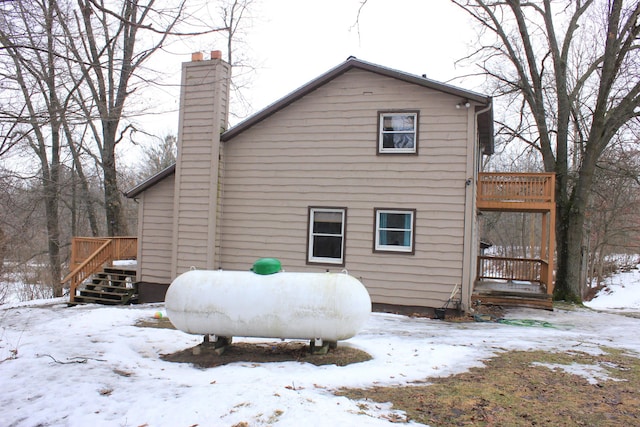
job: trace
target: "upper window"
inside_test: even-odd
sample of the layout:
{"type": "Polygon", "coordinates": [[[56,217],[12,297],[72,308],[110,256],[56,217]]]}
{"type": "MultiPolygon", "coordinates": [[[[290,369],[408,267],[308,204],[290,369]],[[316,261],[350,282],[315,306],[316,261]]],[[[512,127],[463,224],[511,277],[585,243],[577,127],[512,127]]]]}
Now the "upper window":
{"type": "Polygon", "coordinates": [[[405,112],[379,112],[379,124],[378,153],[417,153],[418,115],[418,111],[405,112]]]}
{"type": "Polygon", "coordinates": [[[375,251],[388,251],[397,252],[414,253],[415,210],[403,210],[375,209],[375,251]]]}
{"type": "Polygon", "coordinates": [[[344,251],[346,208],[317,208],[311,207],[309,211],[308,255],[307,261],[310,263],[323,263],[344,265],[344,251]]]}

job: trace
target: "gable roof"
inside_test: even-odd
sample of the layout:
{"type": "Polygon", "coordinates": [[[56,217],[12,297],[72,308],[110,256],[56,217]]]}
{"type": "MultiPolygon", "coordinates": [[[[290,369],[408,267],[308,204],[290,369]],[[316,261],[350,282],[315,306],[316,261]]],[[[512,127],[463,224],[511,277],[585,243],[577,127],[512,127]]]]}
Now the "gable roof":
{"type": "MultiPolygon", "coordinates": [[[[221,135],[221,141],[227,141],[260,122],[346,72],[353,69],[358,69],[367,71],[452,95],[481,104],[486,107],[491,107],[492,99],[488,96],[432,80],[425,77],[407,73],[357,59],[351,56],[344,62],[282,98],[228,130],[221,135]]],[[[481,135],[485,133],[484,140],[479,141],[481,146],[485,147],[485,154],[493,154],[493,116],[491,108],[481,114],[477,120],[490,121],[479,125],[481,135]],[[486,131],[482,132],[483,127],[486,131]]]]}
{"type": "Polygon", "coordinates": [[[174,174],[176,166],[174,163],[161,171],[153,175],[142,182],[133,188],[123,194],[128,198],[135,198],[144,191],[149,188],[153,186],[167,177],[174,174]]]}
{"type": "MultiPolygon", "coordinates": [[[[420,76],[407,73],[357,59],[351,56],[344,62],[316,78],[236,125],[221,134],[221,141],[227,142],[241,133],[334,79],[352,69],[358,69],[367,71],[452,95],[481,104],[475,108],[478,115],[478,138],[484,154],[494,154],[492,98],[475,92],[463,89],[420,76]]],[[[124,194],[129,198],[134,198],[163,179],[175,173],[175,164],[144,181],[124,194]]]]}

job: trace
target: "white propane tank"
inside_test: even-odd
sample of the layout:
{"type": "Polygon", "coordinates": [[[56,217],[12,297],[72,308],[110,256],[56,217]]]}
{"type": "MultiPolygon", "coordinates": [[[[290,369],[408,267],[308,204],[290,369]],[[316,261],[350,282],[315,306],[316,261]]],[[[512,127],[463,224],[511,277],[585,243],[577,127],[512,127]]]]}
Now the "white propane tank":
{"type": "Polygon", "coordinates": [[[182,274],[173,281],[166,294],[165,301],[167,314],[172,324],[178,329],[191,334],[214,335],[226,337],[232,336],[292,339],[321,339],[325,341],[345,340],[356,335],[371,314],[371,301],[368,293],[360,281],[345,273],[305,273],[285,272],[263,275],[248,271],[222,271],[192,270],[182,274]]]}

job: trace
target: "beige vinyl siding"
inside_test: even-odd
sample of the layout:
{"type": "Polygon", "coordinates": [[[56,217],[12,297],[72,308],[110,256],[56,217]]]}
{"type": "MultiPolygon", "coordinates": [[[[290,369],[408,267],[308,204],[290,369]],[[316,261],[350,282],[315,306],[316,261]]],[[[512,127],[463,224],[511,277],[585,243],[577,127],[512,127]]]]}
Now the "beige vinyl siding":
{"type": "Polygon", "coordinates": [[[454,108],[460,100],[453,96],[360,70],[350,70],[224,144],[224,202],[220,233],[221,242],[220,267],[227,269],[247,270],[258,257],[278,257],[287,271],[312,271],[339,270],[343,267],[306,264],[308,207],[347,207],[345,268],[366,285],[374,302],[408,305],[439,306],[447,299],[454,285],[462,282],[464,224],[467,169],[468,111],[454,108]],[[415,254],[373,253],[374,225],[374,208],[416,209],[415,254]],[[418,155],[377,155],[377,113],[396,109],[420,111],[418,155]]]}
{"type": "Polygon", "coordinates": [[[172,258],[173,274],[175,276],[193,267],[204,269],[214,269],[216,229],[217,225],[216,207],[218,202],[218,180],[219,134],[226,125],[228,98],[228,65],[218,60],[183,63],[183,85],[181,95],[181,109],[178,157],[176,163],[176,186],[173,227],[176,232],[172,258]]]}
{"type": "Polygon", "coordinates": [[[170,175],[166,178],[144,192],[140,200],[140,215],[141,220],[139,232],[139,255],[140,281],[154,283],[168,284],[172,282],[171,268],[172,241],[173,237],[172,228],[173,222],[174,176],[170,175]]]}

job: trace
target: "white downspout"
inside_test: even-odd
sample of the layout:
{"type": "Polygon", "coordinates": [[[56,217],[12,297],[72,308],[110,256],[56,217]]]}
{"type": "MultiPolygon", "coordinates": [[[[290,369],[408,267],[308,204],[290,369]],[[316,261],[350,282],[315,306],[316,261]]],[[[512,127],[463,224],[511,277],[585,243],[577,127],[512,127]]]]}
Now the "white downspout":
{"type": "Polygon", "coordinates": [[[481,158],[480,143],[477,130],[478,128],[478,116],[492,109],[492,103],[490,100],[484,108],[475,112],[474,117],[475,132],[474,143],[473,175],[471,184],[473,187],[472,208],[471,212],[472,250],[473,257],[471,257],[470,275],[471,283],[468,289],[467,301],[469,305],[468,308],[473,310],[471,298],[475,283],[475,273],[477,270],[477,255],[479,239],[477,235],[478,231],[478,222],[476,213],[477,197],[477,184],[481,158]]]}

